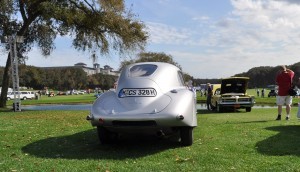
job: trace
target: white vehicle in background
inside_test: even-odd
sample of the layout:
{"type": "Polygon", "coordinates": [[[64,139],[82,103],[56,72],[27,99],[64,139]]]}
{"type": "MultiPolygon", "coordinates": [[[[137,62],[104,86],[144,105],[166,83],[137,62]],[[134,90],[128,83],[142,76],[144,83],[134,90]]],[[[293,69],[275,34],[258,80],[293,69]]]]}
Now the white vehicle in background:
{"type": "Polygon", "coordinates": [[[86,91],[82,90],[74,90],[73,89],[72,94],[77,95],[81,94],[82,95],[86,93],[86,91]]]}
{"type": "Polygon", "coordinates": [[[153,134],[151,135],[162,136],[175,135],[180,139],[183,146],[190,146],[193,142],[193,129],[197,126],[196,107],[196,100],[194,94],[184,83],[182,73],[178,67],[167,63],[153,62],[147,62],[143,63],[138,63],[130,65],[123,69],[117,84],[116,89],[104,93],[95,101],[86,120],[90,120],[92,125],[97,127],[98,135],[99,139],[102,144],[110,143],[117,136],[123,134],[134,133],[153,134]]]}
{"type": "Polygon", "coordinates": [[[82,95],[86,93],[86,91],[84,90],[80,90],[79,89],[78,94],[82,94],[82,95]]]}
{"type": "MultiPolygon", "coordinates": [[[[21,91],[19,92],[20,96],[20,99],[24,100],[29,99],[34,99],[35,97],[35,93],[31,91],[21,91]]],[[[13,100],[14,98],[14,92],[8,92],[7,96],[7,100],[13,100]]],[[[17,94],[16,95],[17,97],[17,94]]]]}

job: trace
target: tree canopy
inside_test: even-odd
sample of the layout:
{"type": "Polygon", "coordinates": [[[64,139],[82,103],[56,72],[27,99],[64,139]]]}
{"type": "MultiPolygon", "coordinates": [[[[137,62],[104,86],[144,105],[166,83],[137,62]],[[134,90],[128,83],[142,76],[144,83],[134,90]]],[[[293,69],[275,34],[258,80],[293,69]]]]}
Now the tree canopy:
{"type": "Polygon", "coordinates": [[[121,69],[126,66],[133,63],[144,62],[164,62],[172,64],[180,68],[181,70],[181,66],[178,63],[174,61],[172,56],[170,55],[168,55],[162,52],[161,53],[151,52],[140,52],[135,59],[127,60],[123,60],[121,63],[119,68],[121,69]]]}
{"type": "MultiPolygon", "coordinates": [[[[57,36],[68,36],[73,39],[73,47],[78,50],[85,51],[96,51],[103,55],[115,51],[122,53],[143,49],[147,39],[147,34],[144,29],[145,27],[143,23],[135,18],[135,16],[131,11],[126,9],[123,0],[35,0],[0,0],[0,35],[12,36],[24,36],[24,43],[19,45],[20,56],[31,50],[32,46],[37,46],[41,51],[44,56],[50,55],[55,48],[54,41],[57,36]]],[[[10,55],[8,52],[6,67],[3,75],[2,92],[0,99],[0,107],[6,106],[6,96],[8,85],[9,75],[8,70],[10,66],[10,55]]],[[[8,51],[8,46],[5,47],[8,51]]]]}

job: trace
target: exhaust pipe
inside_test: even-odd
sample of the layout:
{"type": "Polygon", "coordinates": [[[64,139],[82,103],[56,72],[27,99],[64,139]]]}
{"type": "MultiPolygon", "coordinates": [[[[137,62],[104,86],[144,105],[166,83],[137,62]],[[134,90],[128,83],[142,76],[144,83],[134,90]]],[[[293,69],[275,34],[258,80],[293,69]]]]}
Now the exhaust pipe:
{"type": "Polygon", "coordinates": [[[160,130],[156,133],[158,137],[164,137],[165,135],[165,133],[161,130],[160,130]]]}
{"type": "Polygon", "coordinates": [[[86,120],[92,120],[92,118],[89,114],[86,118],[86,120]]]}
{"type": "Polygon", "coordinates": [[[179,115],[175,117],[178,119],[181,120],[185,119],[184,118],[184,116],[183,115],[179,115]]]}

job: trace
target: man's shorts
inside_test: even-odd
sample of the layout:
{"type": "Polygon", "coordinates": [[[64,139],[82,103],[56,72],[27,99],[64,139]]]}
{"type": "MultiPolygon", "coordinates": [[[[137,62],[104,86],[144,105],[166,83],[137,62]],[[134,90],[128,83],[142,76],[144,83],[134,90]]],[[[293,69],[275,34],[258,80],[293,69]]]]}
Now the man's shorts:
{"type": "Polygon", "coordinates": [[[292,103],[292,96],[276,96],[276,104],[279,105],[291,105],[292,103]]]}

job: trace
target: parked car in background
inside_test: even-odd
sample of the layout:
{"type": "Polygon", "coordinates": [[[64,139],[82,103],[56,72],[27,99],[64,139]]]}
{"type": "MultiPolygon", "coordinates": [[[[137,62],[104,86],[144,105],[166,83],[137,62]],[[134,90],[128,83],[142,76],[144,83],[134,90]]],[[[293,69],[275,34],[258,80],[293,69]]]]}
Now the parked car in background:
{"type": "Polygon", "coordinates": [[[86,93],[86,91],[80,90],[73,90],[72,93],[73,95],[77,95],[81,94],[82,95],[86,93]]]}
{"type": "Polygon", "coordinates": [[[213,95],[219,95],[221,91],[221,84],[211,84],[213,95]]]}
{"type": "Polygon", "coordinates": [[[117,83],[116,89],[105,92],[95,101],[87,118],[91,122],[92,126],[97,126],[99,140],[102,144],[109,143],[119,135],[131,133],[138,134],[146,134],[155,135],[159,137],[174,135],[180,139],[183,146],[188,146],[193,144],[193,129],[197,126],[196,107],[196,100],[193,92],[184,84],[182,71],[177,67],[168,63],[152,62],[131,64],[123,69],[117,83]]]}
{"type": "Polygon", "coordinates": [[[61,95],[68,95],[68,92],[64,91],[58,91],[56,95],[60,96],[61,95]]]}
{"type": "Polygon", "coordinates": [[[88,92],[85,90],[81,90],[80,89],[79,94],[86,94],[88,92]]]}
{"type": "MultiPolygon", "coordinates": [[[[35,97],[35,93],[31,91],[21,91],[17,93],[16,94],[17,97],[17,94],[20,94],[20,99],[24,100],[29,99],[34,99],[35,97]]],[[[14,92],[9,92],[7,95],[7,100],[11,100],[14,99],[14,92]]]]}
{"type": "Polygon", "coordinates": [[[250,95],[249,96],[246,92],[249,79],[248,77],[231,77],[222,80],[221,87],[219,92],[216,91],[214,95],[212,97],[212,106],[214,110],[215,108],[218,112],[222,112],[226,109],[230,109],[232,110],[239,109],[246,109],[246,112],[250,112],[252,107],[254,106],[255,100],[254,96],[250,95]]]}
{"type": "Polygon", "coordinates": [[[271,89],[268,94],[268,97],[276,97],[278,95],[278,91],[273,89],[271,89]]]}

